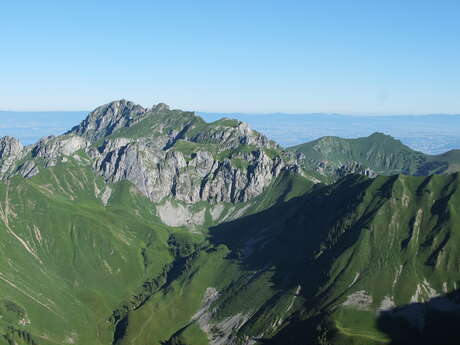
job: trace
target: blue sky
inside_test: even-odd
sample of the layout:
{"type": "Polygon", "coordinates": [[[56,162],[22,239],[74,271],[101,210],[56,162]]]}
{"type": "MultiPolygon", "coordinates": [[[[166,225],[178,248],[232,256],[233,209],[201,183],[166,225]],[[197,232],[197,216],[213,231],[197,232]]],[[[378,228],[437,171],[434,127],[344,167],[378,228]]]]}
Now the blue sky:
{"type": "Polygon", "coordinates": [[[317,1],[43,1],[1,1],[0,9],[0,110],[87,110],[115,99],[126,98],[147,106],[162,101],[178,108],[203,111],[240,112],[332,112],[358,114],[460,113],[460,27],[458,20],[460,1],[389,0],[317,1]]]}

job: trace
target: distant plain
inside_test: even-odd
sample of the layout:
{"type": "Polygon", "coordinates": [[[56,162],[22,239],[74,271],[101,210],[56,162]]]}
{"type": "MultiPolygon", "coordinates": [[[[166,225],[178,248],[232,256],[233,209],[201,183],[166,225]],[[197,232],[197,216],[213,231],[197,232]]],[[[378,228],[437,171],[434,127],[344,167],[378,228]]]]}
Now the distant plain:
{"type": "MultiPolygon", "coordinates": [[[[363,116],[332,114],[284,114],[280,113],[268,114],[216,113],[196,112],[208,122],[214,121],[223,117],[236,118],[246,122],[253,128],[261,132],[285,147],[291,146],[314,140],[323,136],[337,136],[345,138],[353,138],[367,136],[375,132],[380,132],[391,135],[413,149],[431,154],[438,154],[454,149],[460,149],[460,115],[403,115],[381,116],[363,116]]],[[[8,135],[18,138],[25,145],[33,144],[44,136],[61,134],[77,124],[86,117],[88,111],[19,112],[6,111],[0,111],[0,136],[8,135]]]]}

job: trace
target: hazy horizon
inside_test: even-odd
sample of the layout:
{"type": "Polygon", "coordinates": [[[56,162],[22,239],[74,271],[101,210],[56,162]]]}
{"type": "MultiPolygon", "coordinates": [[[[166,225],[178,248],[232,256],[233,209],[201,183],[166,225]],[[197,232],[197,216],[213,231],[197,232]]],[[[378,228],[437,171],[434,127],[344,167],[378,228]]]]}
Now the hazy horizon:
{"type": "MultiPolygon", "coordinates": [[[[422,116],[460,116],[460,112],[456,113],[444,113],[440,112],[428,113],[373,113],[367,112],[357,113],[335,112],[299,112],[277,111],[260,112],[240,111],[211,111],[195,109],[192,110],[173,107],[170,109],[179,109],[187,111],[192,111],[196,113],[219,114],[224,116],[237,114],[246,115],[287,115],[291,116],[314,115],[334,115],[341,116],[364,117],[388,117],[397,116],[401,117],[408,116],[417,117],[422,116]]],[[[88,110],[82,109],[57,109],[53,110],[49,109],[38,110],[34,109],[27,110],[19,109],[0,109],[0,112],[4,113],[8,112],[13,113],[79,113],[83,112],[88,114],[95,109],[88,110]]],[[[149,106],[143,106],[147,108],[149,106]]]]}
{"type": "MultiPolygon", "coordinates": [[[[441,114],[419,115],[381,116],[361,116],[342,114],[299,114],[277,113],[264,114],[209,112],[195,112],[205,120],[211,122],[223,117],[236,118],[249,124],[252,128],[261,132],[285,147],[291,146],[314,140],[323,136],[337,136],[347,138],[353,138],[366,136],[376,132],[382,132],[398,139],[413,149],[432,154],[438,154],[454,149],[460,149],[460,115],[447,115],[441,114]]],[[[23,112],[0,111],[0,136],[8,135],[17,137],[20,141],[27,145],[35,143],[44,136],[62,134],[76,125],[88,115],[88,111],[48,111],[35,112],[31,111],[23,112]]]]}

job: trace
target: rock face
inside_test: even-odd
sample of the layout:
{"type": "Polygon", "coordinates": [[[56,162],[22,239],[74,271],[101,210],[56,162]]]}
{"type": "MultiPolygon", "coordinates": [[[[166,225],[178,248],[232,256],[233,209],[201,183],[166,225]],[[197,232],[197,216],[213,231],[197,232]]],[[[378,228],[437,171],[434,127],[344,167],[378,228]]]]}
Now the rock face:
{"type": "Polygon", "coordinates": [[[12,170],[16,163],[22,156],[24,148],[20,142],[16,139],[12,137],[6,136],[0,139],[0,179],[3,179],[12,170]]]}
{"type": "Polygon", "coordinates": [[[354,161],[347,162],[342,164],[338,166],[331,164],[327,161],[316,162],[316,171],[323,175],[327,175],[332,176],[336,178],[340,178],[352,174],[357,174],[366,176],[374,178],[378,175],[371,169],[365,167],[359,163],[354,161]]]}
{"type": "Polygon", "coordinates": [[[2,138],[0,138],[0,159],[8,159],[9,157],[13,157],[17,156],[22,152],[23,148],[22,144],[16,139],[12,137],[6,136],[2,138]]]}
{"type": "Polygon", "coordinates": [[[295,165],[289,166],[279,157],[271,159],[261,150],[245,154],[242,159],[248,164],[246,168],[237,167],[228,157],[218,161],[209,151],[197,151],[190,160],[186,160],[183,153],[173,149],[163,150],[154,147],[144,140],[126,143],[118,139],[116,143],[110,142],[103,146],[101,151],[93,154],[95,161],[95,168],[108,182],[117,182],[123,180],[128,180],[137,186],[139,190],[156,203],[168,196],[182,201],[194,203],[200,201],[223,202],[244,202],[258,195],[285,169],[295,169],[295,165]]]}
{"type": "Polygon", "coordinates": [[[379,176],[375,171],[363,165],[358,162],[352,160],[348,161],[338,164],[336,162],[325,160],[317,160],[311,159],[302,153],[298,152],[296,155],[297,160],[299,164],[304,167],[308,167],[308,170],[313,171],[318,174],[333,180],[339,179],[347,175],[357,174],[366,176],[372,178],[379,176]]]}
{"type": "Polygon", "coordinates": [[[0,139],[0,179],[3,180],[10,178],[11,176],[18,175],[28,178],[32,177],[39,173],[39,166],[38,161],[40,161],[45,168],[57,165],[60,161],[65,162],[68,156],[71,156],[79,150],[85,150],[91,145],[88,141],[82,137],[71,134],[72,135],[64,135],[56,137],[52,136],[43,138],[36,144],[32,146],[23,147],[18,140],[10,137],[4,137],[0,139]]]}
{"type": "Polygon", "coordinates": [[[339,177],[343,177],[347,175],[353,174],[357,174],[362,175],[373,178],[377,177],[377,173],[371,169],[366,167],[365,167],[359,163],[354,161],[353,161],[342,165],[335,169],[334,174],[339,177]]]}
{"type": "Polygon", "coordinates": [[[45,167],[54,166],[57,164],[57,159],[62,156],[70,156],[79,150],[84,150],[89,146],[89,142],[83,138],[79,136],[73,135],[66,135],[58,137],[47,137],[42,139],[33,147],[32,152],[33,157],[39,157],[45,159],[45,167]]]}
{"type": "Polygon", "coordinates": [[[104,143],[91,153],[96,171],[109,182],[128,180],[137,186],[139,190],[153,201],[158,202],[169,196],[188,203],[194,203],[199,201],[222,202],[244,202],[258,195],[283,171],[287,169],[295,170],[297,165],[290,155],[269,157],[266,151],[283,152],[277,145],[258,133],[253,131],[244,123],[233,120],[224,119],[212,124],[207,124],[198,117],[187,113],[174,113],[161,103],[145,114],[145,120],[149,121],[150,133],[155,133],[137,138],[121,137],[107,138],[104,143]]]}

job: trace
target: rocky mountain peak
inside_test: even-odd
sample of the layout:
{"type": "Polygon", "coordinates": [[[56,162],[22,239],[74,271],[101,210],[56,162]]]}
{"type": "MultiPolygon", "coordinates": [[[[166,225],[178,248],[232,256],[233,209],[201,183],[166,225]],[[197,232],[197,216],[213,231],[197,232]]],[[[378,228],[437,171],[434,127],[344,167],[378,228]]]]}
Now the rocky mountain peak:
{"type": "MultiPolygon", "coordinates": [[[[0,179],[16,175],[31,177],[39,173],[42,167],[48,168],[71,161],[90,164],[96,173],[104,178],[106,182],[111,183],[127,180],[152,201],[158,203],[169,197],[188,204],[206,201],[215,203],[224,202],[238,203],[247,201],[259,195],[279,176],[287,171],[296,172],[298,167],[294,156],[285,151],[275,143],[256,131],[250,129],[246,123],[234,119],[224,118],[209,124],[192,112],[170,109],[168,105],[160,103],[149,109],[125,100],[119,100],[100,106],[90,113],[85,120],[64,135],[44,138],[35,145],[27,149],[31,157],[24,163],[16,159],[7,164],[1,163],[0,179]],[[88,159],[83,162],[79,154],[87,155],[88,159]]],[[[12,138],[5,139],[0,154],[21,151],[23,147],[12,138]]]]}
{"type": "Polygon", "coordinates": [[[122,100],[118,100],[104,105],[97,108],[88,115],[86,119],[82,121],[79,125],[73,128],[69,133],[73,133],[84,137],[92,141],[93,141],[111,134],[116,130],[123,127],[127,127],[136,122],[138,122],[147,111],[147,109],[130,101],[122,100]]]}
{"type": "Polygon", "coordinates": [[[394,139],[392,136],[381,132],[376,131],[378,132],[374,132],[369,136],[370,138],[383,139],[383,138],[394,139]]]}
{"type": "Polygon", "coordinates": [[[167,104],[163,103],[159,103],[155,105],[150,110],[154,113],[158,113],[171,110],[170,109],[170,108],[167,104]]]}

